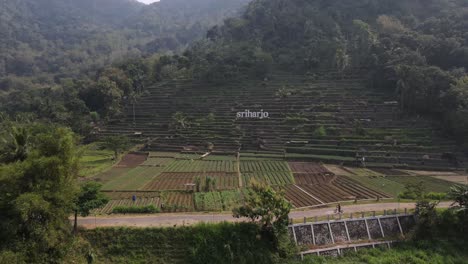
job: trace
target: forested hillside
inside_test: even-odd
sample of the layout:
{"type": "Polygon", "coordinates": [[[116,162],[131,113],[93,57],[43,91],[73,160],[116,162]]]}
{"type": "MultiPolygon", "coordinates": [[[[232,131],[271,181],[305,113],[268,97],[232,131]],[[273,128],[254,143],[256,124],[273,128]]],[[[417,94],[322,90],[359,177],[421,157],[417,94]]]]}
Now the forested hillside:
{"type": "Polygon", "coordinates": [[[147,6],[133,0],[86,0],[82,1],[40,0],[23,0],[13,1],[1,0],[0,5],[0,75],[2,79],[0,90],[5,91],[13,90],[27,86],[39,86],[53,83],[64,77],[76,77],[87,71],[105,66],[116,61],[143,56],[156,51],[176,51],[196,39],[204,36],[207,29],[223,20],[226,16],[236,14],[247,0],[222,1],[206,0],[189,1],[185,0],[174,1],[166,0],[147,6]],[[16,77],[28,77],[20,80],[16,77]]]}
{"type": "Polygon", "coordinates": [[[251,76],[264,77],[275,68],[296,73],[312,73],[319,70],[337,70],[343,72],[348,70],[364,68],[369,74],[371,88],[384,89],[395,94],[395,99],[399,100],[401,109],[408,114],[419,114],[431,116],[444,121],[447,134],[452,135],[465,142],[468,129],[467,107],[468,79],[466,72],[468,64],[468,2],[459,0],[426,0],[422,1],[390,0],[360,0],[356,1],[320,0],[311,1],[299,0],[258,0],[250,3],[242,17],[225,20],[224,26],[214,27],[208,32],[206,41],[200,42],[185,54],[191,63],[189,68],[185,68],[185,60],[172,61],[181,71],[170,76],[179,76],[180,72],[187,73],[192,77],[208,81],[236,79],[248,72],[251,76]]]}
{"type": "MultiPolygon", "coordinates": [[[[263,78],[273,71],[281,70],[297,73],[312,73],[319,70],[331,70],[344,72],[359,68],[369,72],[370,88],[383,89],[395,95],[405,113],[430,116],[443,120],[447,135],[454,136],[464,143],[468,128],[468,95],[466,68],[468,64],[468,2],[461,0],[362,0],[350,1],[328,0],[254,0],[247,6],[240,17],[226,19],[223,24],[207,30],[206,38],[195,43],[182,54],[171,56],[163,56],[153,52],[177,49],[202,34],[207,25],[212,25],[246,1],[171,1],[167,0],[145,8],[130,2],[125,2],[135,14],[119,20],[115,23],[103,16],[97,25],[87,18],[76,24],[55,22],[46,32],[58,32],[48,37],[71,36],[53,41],[39,37],[39,41],[33,41],[35,36],[43,36],[38,25],[27,25],[33,33],[23,34],[21,30],[14,31],[25,36],[24,42],[18,42],[19,36],[5,50],[3,71],[29,76],[30,82],[18,82],[16,78],[4,78],[1,84],[2,90],[17,91],[55,81],[58,85],[50,89],[9,94],[0,109],[9,113],[28,112],[73,126],[75,130],[86,133],[87,129],[81,129],[89,122],[89,112],[96,112],[91,116],[110,119],[119,117],[123,105],[144,94],[145,87],[166,79],[185,78],[209,82],[230,81],[246,77],[263,78]],[[116,60],[120,62],[77,80],[62,79],[80,69],[89,70],[116,60]],[[61,73],[54,80],[45,72],[61,73]],[[51,97],[55,98],[53,103],[46,100],[51,97]],[[69,34],[57,34],[64,30],[69,34]],[[149,55],[141,59],[140,54],[149,55]],[[58,49],[55,45],[65,46],[58,49]],[[61,28],[70,25],[66,30],[61,28]]],[[[106,15],[118,12],[118,8],[112,11],[106,10],[106,15]]],[[[9,11],[2,15],[2,19],[15,12],[9,11]]],[[[18,21],[14,25],[24,25],[18,21]]]]}

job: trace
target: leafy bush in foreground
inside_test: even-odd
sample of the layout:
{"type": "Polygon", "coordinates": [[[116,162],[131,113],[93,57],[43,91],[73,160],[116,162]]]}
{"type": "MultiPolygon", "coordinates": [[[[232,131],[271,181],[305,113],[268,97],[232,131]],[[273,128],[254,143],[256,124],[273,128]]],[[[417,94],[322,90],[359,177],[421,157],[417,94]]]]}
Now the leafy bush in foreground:
{"type": "Polygon", "coordinates": [[[127,213],[132,214],[138,214],[155,213],[159,213],[160,211],[161,210],[153,205],[149,205],[147,206],[119,206],[115,207],[112,211],[112,213],[116,213],[125,214],[127,213]]]}

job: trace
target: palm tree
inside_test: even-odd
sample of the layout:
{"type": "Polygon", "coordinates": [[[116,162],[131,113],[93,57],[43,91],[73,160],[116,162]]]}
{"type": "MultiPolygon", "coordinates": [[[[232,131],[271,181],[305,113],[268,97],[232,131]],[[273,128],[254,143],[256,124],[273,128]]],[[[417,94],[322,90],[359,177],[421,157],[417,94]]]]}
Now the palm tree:
{"type": "Polygon", "coordinates": [[[449,193],[449,198],[454,200],[454,204],[457,204],[457,209],[458,207],[460,211],[468,211],[468,186],[466,185],[456,185],[451,188],[451,189],[449,193]]]}
{"type": "Polygon", "coordinates": [[[2,149],[0,156],[0,162],[9,163],[20,161],[24,161],[27,157],[28,153],[29,137],[29,131],[24,127],[17,127],[13,126],[7,136],[1,139],[2,149]]]}
{"type": "Polygon", "coordinates": [[[185,114],[181,112],[177,112],[172,116],[172,120],[174,125],[176,129],[183,129],[187,128],[188,124],[189,124],[188,119],[185,115],[185,114]]]}

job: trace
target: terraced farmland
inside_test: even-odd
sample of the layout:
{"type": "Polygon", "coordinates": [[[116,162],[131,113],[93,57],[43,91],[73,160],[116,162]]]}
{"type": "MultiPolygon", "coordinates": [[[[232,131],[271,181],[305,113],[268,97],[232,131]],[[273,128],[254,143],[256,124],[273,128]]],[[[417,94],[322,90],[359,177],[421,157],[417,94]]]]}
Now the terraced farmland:
{"type": "Polygon", "coordinates": [[[83,155],[80,160],[80,176],[84,177],[88,177],[93,176],[99,173],[108,169],[112,166],[113,162],[112,160],[113,156],[113,152],[106,150],[99,150],[97,146],[93,144],[84,147],[84,151],[83,155]]]}
{"type": "Polygon", "coordinates": [[[235,207],[239,205],[242,199],[241,193],[238,191],[223,191],[221,192],[217,192],[195,193],[194,197],[195,203],[195,208],[199,211],[230,211],[235,207]]]}
{"type": "Polygon", "coordinates": [[[146,184],[156,177],[162,172],[162,168],[152,167],[148,167],[140,166],[121,173],[120,172],[118,176],[116,175],[111,179],[103,185],[103,190],[138,190],[142,188],[146,184]]]}
{"type": "Polygon", "coordinates": [[[194,190],[195,179],[199,176],[203,186],[206,177],[211,177],[215,179],[215,185],[217,190],[234,189],[239,186],[238,177],[236,173],[216,172],[199,173],[185,172],[164,172],[144,186],[143,190],[151,190],[155,191],[164,190],[194,190]]]}
{"type": "Polygon", "coordinates": [[[147,153],[143,153],[131,152],[133,153],[129,153],[122,157],[122,158],[118,164],[117,163],[116,167],[130,168],[133,168],[141,164],[147,159],[148,155],[147,153]]]}
{"type": "Polygon", "coordinates": [[[321,184],[328,184],[336,178],[333,173],[323,166],[319,164],[315,163],[305,162],[290,162],[288,163],[291,168],[293,172],[294,178],[296,184],[314,184],[312,185],[321,184]]]}
{"type": "Polygon", "coordinates": [[[193,194],[188,192],[163,192],[161,195],[161,209],[165,212],[185,212],[194,211],[194,203],[193,194]]]}
{"type": "Polygon", "coordinates": [[[445,193],[449,191],[451,187],[455,185],[455,183],[441,179],[431,177],[423,176],[388,176],[387,179],[398,183],[404,185],[410,184],[423,185],[426,191],[435,192],[443,192],[445,193]]]}
{"type": "MultiPolygon", "coordinates": [[[[279,190],[284,189],[286,197],[296,208],[321,206],[344,201],[361,200],[373,200],[389,198],[403,191],[406,183],[418,183],[423,181],[428,191],[446,192],[452,183],[427,176],[412,176],[413,173],[394,169],[369,169],[324,165],[315,162],[293,161],[286,162],[273,155],[273,159],[269,160],[268,153],[254,158],[241,159],[239,164],[230,156],[215,156],[208,160],[181,159],[180,153],[152,153],[140,164],[133,168],[117,166],[109,171],[99,175],[101,181],[105,183],[104,188],[111,195],[112,203],[101,209],[103,213],[108,213],[115,204],[131,202],[131,197],[134,193],[143,204],[152,202],[159,205],[164,212],[199,211],[217,211],[230,210],[242,201],[243,194],[252,179],[268,184],[279,190]],[[197,179],[200,179],[200,190],[204,190],[206,177],[214,178],[215,183],[213,192],[195,192],[197,179]],[[239,180],[243,183],[241,188],[239,180]]],[[[126,166],[135,166],[136,162],[128,161],[126,166]]],[[[185,158],[196,154],[182,154],[185,158]]],[[[258,154],[251,154],[252,158],[258,154]]]]}
{"type": "Polygon", "coordinates": [[[149,157],[146,161],[141,164],[140,166],[144,166],[159,167],[163,167],[167,165],[173,161],[175,159],[170,158],[156,157],[149,157]]]}
{"type": "Polygon", "coordinates": [[[299,208],[305,207],[318,206],[322,204],[321,202],[309,194],[303,191],[295,185],[289,185],[284,188],[285,192],[285,195],[286,199],[290,201],[294,207],[299,208]]]}
{"type": "Polygon", "coordinates": [[[408,175],[411,171],[404,171],[400,173],[396,172],[384,177],[385,176],[370,176],[356,175],[348,176],[348,178],[352,179],[362,185],[371,188],[397,196],[400,193],[405,191],[405,186],[408,184],[415,184],[424,186],[425,192],[448,192],[452,186],[457,183],[446,180],[443,178],[438,178],[430,176],[422,176],[408,175]],[[395,176],[392,174],[401,175],[399,176],[395,176]]]}
{"type": "Polygon", "coordinates": [[[144,206],[153,205],[158,208],[160,207],[161,203],[161,201],[159,197],[154,197],[150,198],[137,198],[135,202],[131,199],[127,199],[111,200],[103,207],[99,209],[94,210],[91,214],[111,214],[114,208],[118,206],[144,206]]]}
{"type": "Polygon", "coordinates": [[[164,172],[236,172],[235,162],[233,161],[220,160],[216,161],[194,160],[176,160],[167,165],[164,172]]]}
{"type": "MultiPolygon", "coordinates": [[[[289,162],[289,166],[292,168],[296,185],[286,187],[286,192],[287,196],[291,201],[295,207],[306,207],[315,206],[357,199],[361,200],[366,199],[390,198],[389,194],[363,186],[357,182],[343,176],[338,176],[331,172],[324,166],[320,164],[311,162],[289,162]]],[[[342,170],[337,168],[335,171],[342,171],[348,173],[351,169],[342,170]]]]}
{"type": "Polygon", "coordinates": [[[293,178],[291,173],[286,171],[287,172],[258,172],[242,173],[242,177],[244,185],[245,186],[249,186],[249,183],[254,179],[259,182],[261,182],[265,183],[269,185],[282,185],[293,184],[294,182],[294,178],[293,178]]]}
{"type": "Polygon", "coordinates": [[[124,118],[101,129],[100,135],[104,136],[117,134],[132,137],[138,132],[145,138],[159,139],[146,146],[146,150],[162,152],[167,151],[179,152],[185,149],[203,150],[207,141],[213,143],[215,152],[222,153],[233,153],[239,150],[248,153],[259,152],[254,155],[246,155],[253,159],[263,154],[302,160],[340,163],[344,162],[348,166],[356,165],[356,154],[366,157],[366,162],[372,165],[383,165],[404,168],[436,169],[462,167],[466,159],[458,149],[455,143],[443,137],[438,128],[433,127],[430,120],[422,118],[401,116],[397,98],[393,94],[385,93],[378,89],[369,88],[366,71],[353,70],[343,74],[333,71],[319,71],[306,76],[276,71],[269,74],[266,81],[252,80],[247,79],[226,85],[221,90],[219,85],[187,80],[171,80],[146,88],[149,94],[138,99],[135,107],[129,105],[124,118]],[[262,109],[269,112],[269,118],[261,120],[253,119],[236,119],[236,113],[247,109],[253,111],[262,109]],[[184,129],[170,128],[171,118],[176,112],[182,112],[193,125],[184,129]],[[452,153],[457,159],[445,159],[443,153],[452,153]],[[286,88],[289,92],[285,95],[280,95],[279,91],[286,88]],[[207,119],[210,112],[210,122],[199,121],[207,119]],[[315,134],[320,129],[326,133],[315,134]]]}
{"type": "Polygon", "coordinates": [[[243,172],[289,172],[290,170],[287,163],[283,161],[268,161],[262,160],[264,161],[241,161],[240,166],[240,171],[243,172]]]}

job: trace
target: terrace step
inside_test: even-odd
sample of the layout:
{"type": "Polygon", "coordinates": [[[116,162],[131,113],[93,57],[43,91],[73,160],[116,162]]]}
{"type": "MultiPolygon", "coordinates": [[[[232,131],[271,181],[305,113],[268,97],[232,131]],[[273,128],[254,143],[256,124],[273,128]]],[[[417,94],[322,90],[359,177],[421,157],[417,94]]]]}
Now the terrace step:
{"type": "Polygon", "coordinates": [[[123,118],[114,121],[95,133],[99,137],[114,135],[125,135],[142,143],[148,138],[155,143],[147,145],[145,149],[161,151],[180,151],[189,146],[203,147],[206,142],[214,143],[216,151],[230,151],[245,150],[310,160],[354,163],[356,151],[364,152],[369,163],[384,166],[400,166],[450,168],[454,166],[453,162],[441,158],[447,153],[457,157],[460,166],[465,163],[466,157],[458,151],[454,142],[443,138],[429,119],[402,116],[393,95],[380,90],[367,88],[367,75],[365,71],[357,70],[344,74],[334,71],[326,71],[305,75],[277,72],[270,73],[266,81],[250,80],[247,76],[241,81],[222,86],[185,79],[180,79],[154,84],[147,88],[147,95],[140,98],[135,105],[129,104],[125,110],[123,118]],[[262,110],[269,113],[269,119],[237,118],[237,112],[242,112],[247,109],[253,112],[262,110]],[[173,116],[176,112],[183,112],[192,125],[186,129],[175,129],[173,116]],[[315,131],[323,126],[327,135],[316,136],[315,131]],[[203,121],[210,113],[214,114],[209,121],[203,121]],[[283,88],[288,94],[278,93],[283,88]],[[358,129],[362,135],[357,134],[358,129]]]}

